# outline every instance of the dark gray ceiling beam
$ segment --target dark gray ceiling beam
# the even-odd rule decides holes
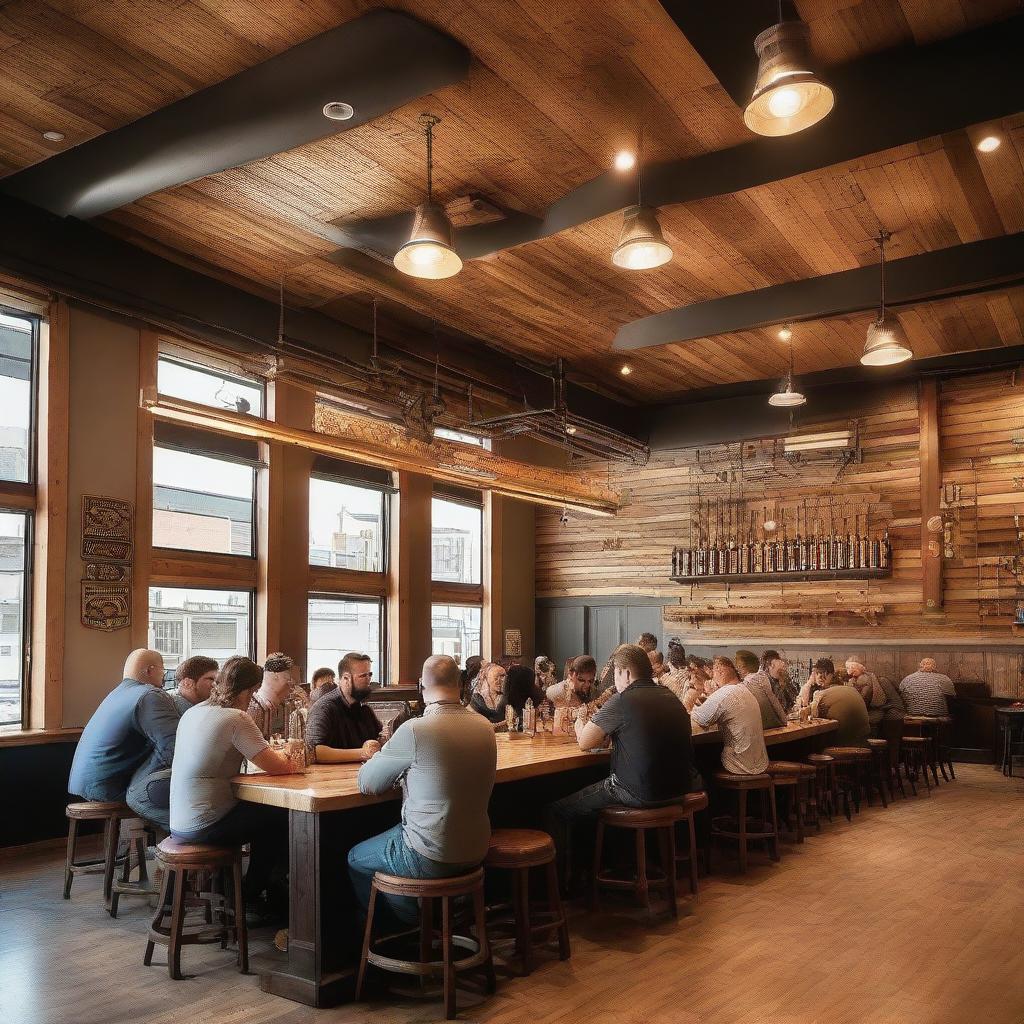
[[[613,342],[613,350],[629,351],[760,328],[782,323],[807,321],[871,310],[878,307],[880,280],[878,264],[866,267],[787,283],[674,308],[621,325]],[[886,301],[892,307],[1003,287],[1024,281],[1024,233],[1015,233],[886,262]]]
[[[797,135],[781,138],[756,138],[725,150],[653,165],[644,170],[645,201],[660,207],[737,192],[997,118],[1024,111],[1024,77],[1019,70],[1024,49],[1024,15],[1016,15],[1001,22],[925,46],[900,47],[828,69],[824,76],[836,91],[836,107],[824,121]],[[615,212],[635,202],[635,177],[610,170],[571,191],[551,205],[540,219],[519,213],[509,221],[475,226],[458,231],[456,247],[465,260],[544,238]],[[756,73],[753,35],[773,19],[761,3],[696,3],[664,4],[685,25],[701,24],[707,39],[726,40],[710,58],[741,97]],[[371,249],[376,242],[380,254],[389,258],[397,247],[395,216],[349,228],[360,248]],[[724,70],[721,53],[734,55],[735,64]]]
[[[88,219],[130,203],[140,197],[342,132],[375,119],[419,97],[466,78],[471,55],[460,42],[403,12],[378,9],[319,35],[230,78],[7,178],[0,187],[5,193],[62,215]],[[348,122],[327,119],[321,109],[332,100],[352,104],[355,114]]]

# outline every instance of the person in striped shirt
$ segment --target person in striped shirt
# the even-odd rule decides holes
[[[944,716],[948,714],[947,697],[955,696],[955,690],[950,677],[936,671],[936,661],[932,658],[921,659],[919,670],[905,677],[900,684],[899,691],[905,702],[907,714],[932,717]]]

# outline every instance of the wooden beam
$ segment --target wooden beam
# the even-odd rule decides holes
[[[257,586],[257,559],[217,553],[188,551],[160,548],[153,548],[150,582],[155,586],[183,587],[196,586],[222,587],[226,589],[240,589],[255,590]]]
[[[481,654],[488,660],[494,660],[502,654],[502,637],[503,607],[501,583],[503,568],[502,550],[503,532],[503,512],[505,498],[485,492],[483,509],[482,574]]]
[[[431,572],[431,502],[433,494],[433,483],[429,476],[402,471],[398,475],[398,494],[392,497],[391,522],[391,548],[389,561],[390,591],[388,605],[389,667],[390,683],[413,684],[419,678],[423,662],[431,652],[431,609],[432,595]]]
[[[148,647],[149,592],[153,550],[153,444],[154,430],[152,413],[140,405],[137,412],[136,457],[135,535],[132,586],[132,612],[131,643],[133,648]],[[139,384],[140,394],[156,386],[159,345],[157,333],[146,326],[140,333],[139,364]]]
[[[920,381],[919,400],[919,442],[921,521],[922,595],[925,614],[941,612],[943,603],[943,536],[940,500],[941,478],[941,456],[938,401],[939,383],[935,378],[925,378]]]

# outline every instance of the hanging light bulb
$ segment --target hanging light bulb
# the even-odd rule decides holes
[[[777,335],[780,340],[784,342],[790,342],[792,338],[792,330],[789,324],[785,324],[778,332]]]
[[[440,119],[430,114],[422,114],[418,122],[425,128],[427,147],[427,201],[417,207],[413,228],[409,238],[398,250],[394,258],[394,265],[400,271],[410,276],[425,279],[444,279],[455,275],[462,269],[463,263],[454,247],[454,229],[443,207],[432,200],[432,141],[433,129]]]
[[[663,265],[672,259],[673,251],[663,236],[656,208],[643,205],[642,188],[642,157],[641,146],[638,141],[637,168],[637,205],[626,208],[618,244],[612,254],[612,263],[625,269],[636,270],[652,269]]]
[[[799,20],[783,20],[781,0],[779,1],[779,22],[760,33],[753,43],[759,61],[757,77],[753,94],[744,111],[744,122],[751,131],[764,136],[782,136],[794,134],[811,126],[826,117],[834,105],[834,95],[830,87],[823,83],[812,69],[809,57],[809,33],[806,24]]]
[[[878,317],[868,326],[865,345],[860,361],[863,365],[876,366],[894,365],[913,358],[913,351],[908,338],[899,320],[895,315],[887,313],[885,307],[885,261],[884,246],[891,236],[889,232],[881,230],[877,239],[880,251],[880,301]]]
[[[769,404],[774,407],[791,408],[801,406],[806,403],[806,397],[794,386],[793,350],[790,342],[789,350],[790,362],[788,374],[782,381],[778,390],[769,397]]]

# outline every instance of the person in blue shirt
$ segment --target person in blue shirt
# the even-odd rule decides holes
[[[139,649],[132,652],[125,663],[123,680],[105,697],[85,727],[75,752],[68,787],[70,793],[91,801],[124,801],[140,816],[169,830],[170,769],[173,758],[179,713],[171,697],[163,689],[164,668],[162,654],[152,650]]]

